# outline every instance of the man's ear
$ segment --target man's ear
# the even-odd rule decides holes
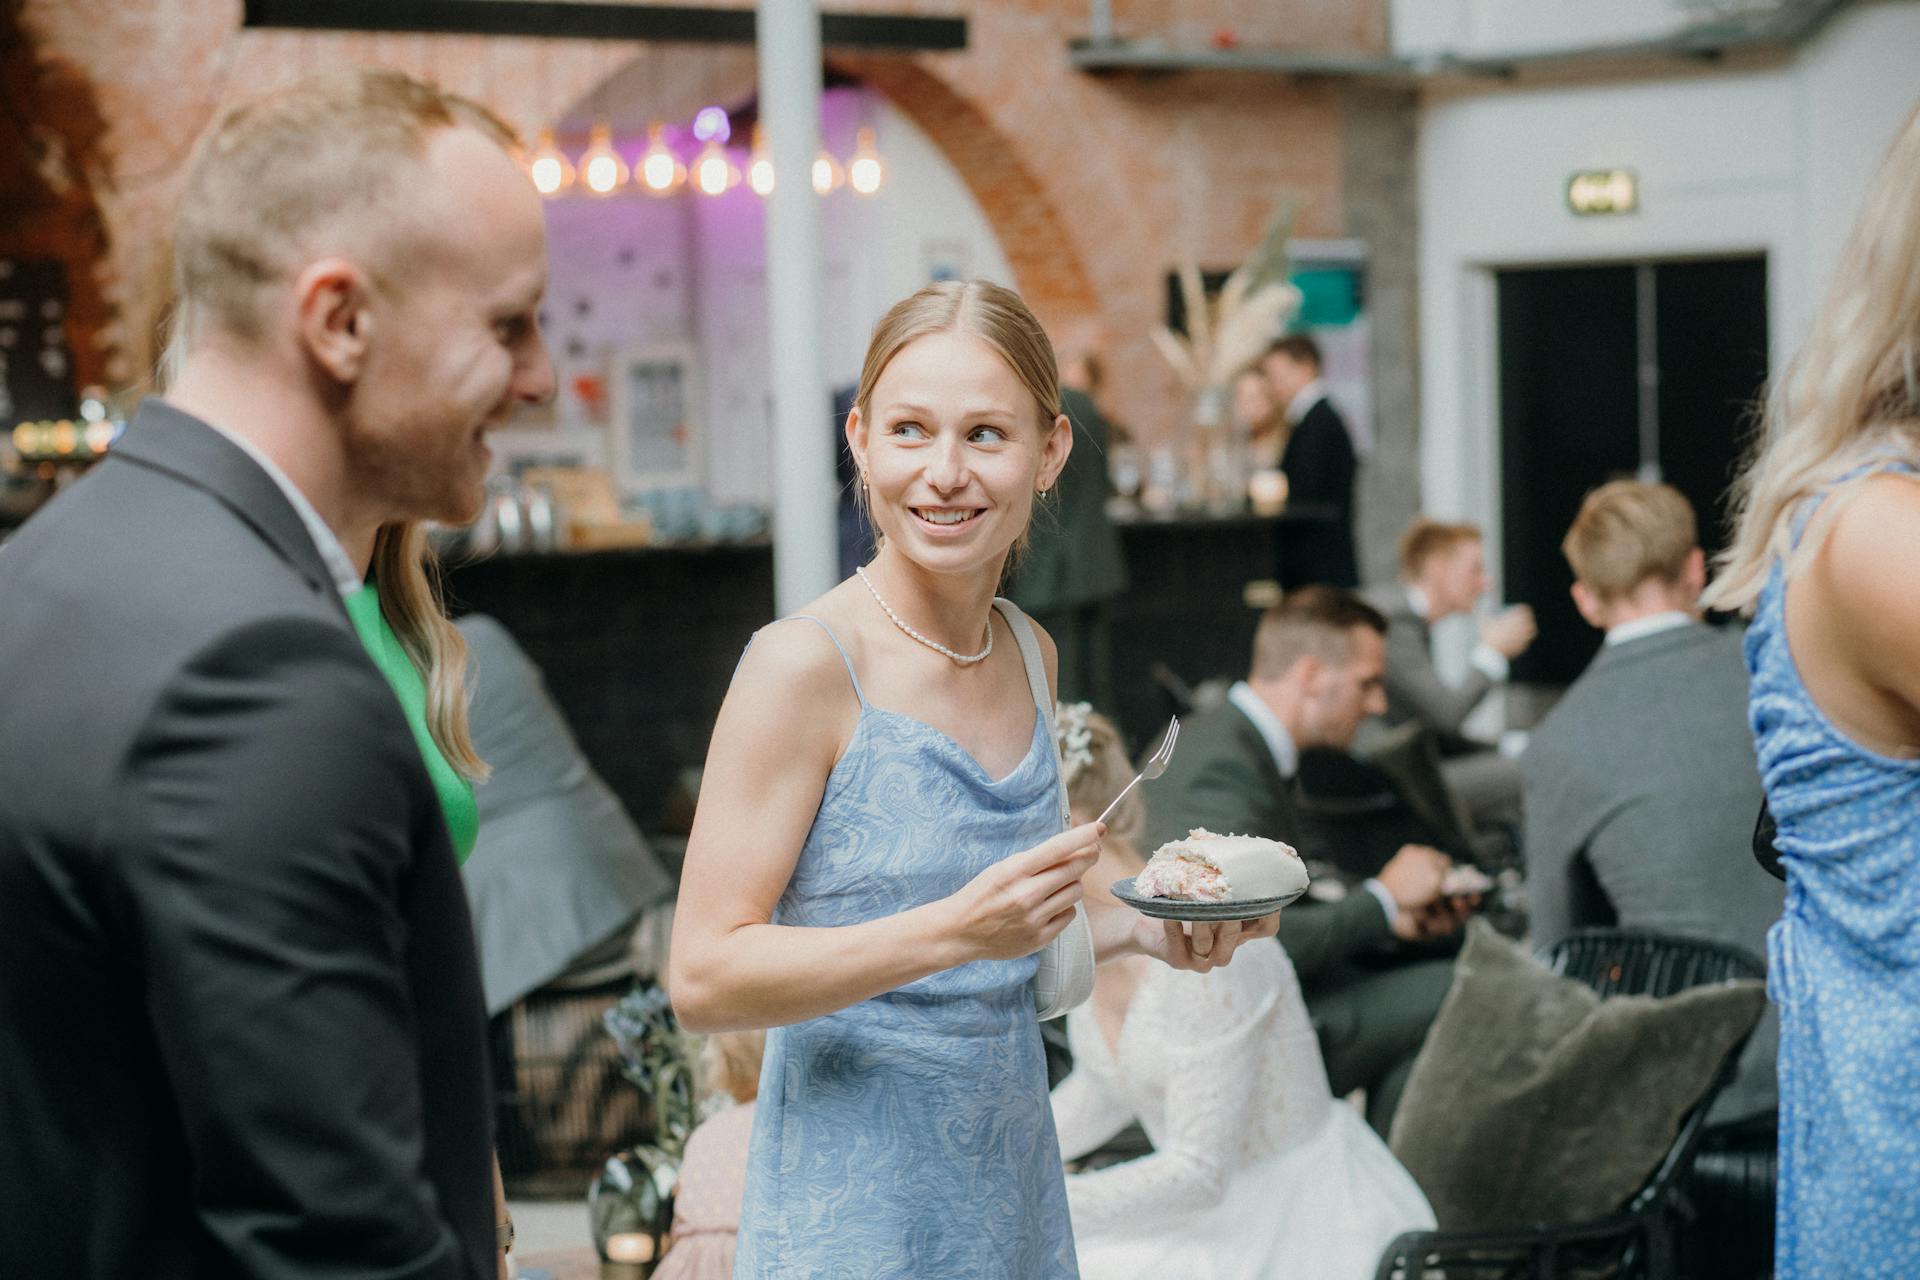
[[[1698,598],[1705,591],[1707,576],[1703,550],[1696,546],[1689,552],[1682,570],[1682,583],[1691,603],[1697,604]]]
[[[297,326],[304,352],[337,383],[352,384],[363,374],[374,323],[370,312],[371,283],[361,269],[345,259],[329,258],[310,263],[297,277],[294,287]]]
[[[1590,626],[1603,631],[1607,629],[1605,609],[1598,597],[1582,583],[1576,580],[1570,588],[1570,593],[1580,615]]]

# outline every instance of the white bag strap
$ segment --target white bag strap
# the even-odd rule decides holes
[[[1058,1017],[1084,1002],[1092,993],[1095,963],[1091,932],[1083,905],[1076,904],[1073,922],[1040,952],[1038,968],[1032,981],[1038,1018],[1043,1021]],[[1011,628],[1022,655],[1031,691],[1045,723],[1050,749],[1055,755],[1060,830],[1065,831],[1071,822],[1055,725],[1054,701],[1045,673],[1038,640],[1028,619],[1010,600],[996,599],[995,604]]]

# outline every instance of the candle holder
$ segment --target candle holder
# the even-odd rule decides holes
[[[667,1246],[672,1214],[672,1199],[678,1176],[678,1163],[656,1147],[638,1146],[608,1158],[591,1186],[588,1202],[592,1236],[601,1264],[601,1280],[644,1280],[652,1274]]]

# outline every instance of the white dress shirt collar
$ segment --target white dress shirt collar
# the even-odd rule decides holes
[[[281,491],[295,511],[312,540],[341,598],[352,595],[365,585],[363,576],[357,571],[338,538],[291,479],[264,453],[250,441],[213,423],[207,424],[246,453],[269,477]]]
[[[1669,611],[1647,616],[1617,625],[1606,632],[1603,643],[1610,647],[1693,623],[1694,619],[1689,613],[1682,611]]]
[[[1425,621],[1431,623],[1430,611],[1431,605],[1424,591],[1416,585],[1408,584],[1406,588],[1406,596],[1411,607],[1418,617]]]
[[[1228,692],[1228,700],[1250,720],[1263,738],[1283,779],[1291,779],[1297,774],[1299,765],[1298,749],[1286,728],[1273,711],[1245,681],[1234,682]]]
[[[1321,379],[1315,378],[1302,387],[1290,401],[1286,407],[1284,415],[1289,424],[1297,426],[1306,415],[1318,402],[1326,397],[1326,390]]]

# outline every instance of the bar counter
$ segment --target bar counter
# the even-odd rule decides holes
[[[755,630],[774,618],[772,547],[765,542],[665,544],[642,549],[495,556],[447,566],[446,583],[451,611],[489,613],[507,627],[540,667],[588,757],[646,831],[672,830],[685,815],[668,813],[668,798],[678,772],[702,765],[711,729],[738,658]],[[1135,741],[1156,732],[1172,704],[1152,673],[1159,662],[1187,683],[1245,675],[1257,612],[1245,601],[1248,584],[1273,580],[1280,539],[1314,514],[1291,511],[1279,517],[1232,516],[1127,521],[1119,525],[1132,589],[1116,603],[1112,634],[1116,713]]]

